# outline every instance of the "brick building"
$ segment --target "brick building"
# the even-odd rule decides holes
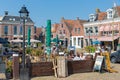
[[[0,16],[0,37],[3,38],[4,38],[10,41],[15,39],[19,39],[17,38],[22,39],[23,39],[23,28],[21,20],[20,22],[20,17],[18,16],[12,16],[8,14],[8,10],[7,12],[6,10],[4,16]],[[31,39],[34,39],[35,34],[34,23],[29,16],[26,20],[25,25],[25,39],[27,39],[28,28],[32,29],[31,30]]]
[[[92,41],[93,42],[96,40],[101,41],[101,45],[109,46],[113,49],[116,50],[119,43],[120,29],[120,6],[118,6],[114,5],[113,7],[106,10],[106,12],[102,12],[98,9],[97,9],[95,14],[90,14],[89,17],[89,22],[84,23],[84,34],[85,46],[90,45],[88,44],[92,45]]]
[[[70,46],[75,46],[77,48],[82,48],[83,46],[84,30],[83,32],[84,27],[83,29],[83,23],[87,21],[83,20],[80,20],[78,17],[77,20],[69,20],[62,18],[60,23],[59,24],[57,23],[52,25],[53,29],[54,27],[53,34],[53,38],[57,37],[55,36],[58,35],[59,39],[65,41],[66,41],[68,47],[69,46],[72,45]]]

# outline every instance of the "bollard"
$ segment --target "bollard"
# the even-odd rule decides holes
[[[17,54],[13,54],[13,78],[14,80],[19,79],[19,55]]]
[[[59,78],[63,78],[68,76],[68,70],[67,61],[64,56],[59,56],[57,59],[57,70],[58,76]]]

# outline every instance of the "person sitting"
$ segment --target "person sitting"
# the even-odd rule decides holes
[[[75,57],[74,56],[73,60],[80,60],[80,56],[78,52]]]
[[[8,49],[6,47],[5,50],[4,49],[3,55],[7,55],[8,53]]]
[[[80,60],[85,60],[85,56],[82,54],[84,53],[80,53]]]

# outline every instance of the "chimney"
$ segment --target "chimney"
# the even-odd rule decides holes
[[[8,14],[8,11],[5,11],[5,16],[9,15]]]
[[[79,19],[79,17],[75,17],[77,18],[78,21]]]
[[[100,13],[100,9],[98,7],[96,10],[96,13]]]
[[[62,17],[62,20],[64,20],[64,17]]]

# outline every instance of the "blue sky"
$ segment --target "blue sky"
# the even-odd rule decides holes
[[[50,20],[51,18],[52,24],[55,23],[59,23],[61,19],[61,17],[64,17],[66,19],[76,19],[76,17],[79,17],[81,19],[86,19],[86,20],[88,19],[88,15],[92,13],[95,13],[95,9],[98,8],[102,11],[106,11],[109,8],[113,7],[113,2],[116,2],[118,6],[120,4],[120,0],[0,0],[0,14],[1,16],[4,15],[4,11],[9,11],[9,15],[19,15],[18,11],[20,10],[23,5],[25,5],[29,11],[30,12],[30,16],[35,23],[35,26],[41,27],[39,26],[46,26],[46,22],[49,18]]]

